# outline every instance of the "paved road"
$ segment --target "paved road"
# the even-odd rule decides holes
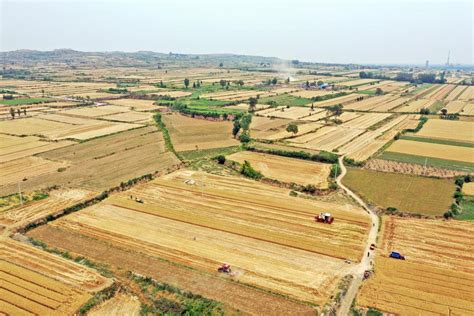
[[[374,260],[375,252],[370,250],[370,244],[376,244],[376,240],[378,231],[378,224],[379,220],[377,215],[373,212],[363,200],[348,188],[342,184],[342,179],[347,174],[347,170],[343,162],[343,156],[339,158],[339,164],[341,168],[341,173],[336,180],[337,184],[363,208],[370,215],[372,224],[368,237],[363,258],[359,264],[357,265],[353,274],[354,278],[350,285],[346,294],[342,300],[339,310],[337,312],[337,316],[345,316],[349,315],[351,305],[358,292],[361,284],[362,284],[364,272],[373,268],[371,264]]]

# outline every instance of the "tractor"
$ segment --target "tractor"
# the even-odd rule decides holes
[[[228,264],[224,264],[226,263],[222,264],[219,268],[218,266],[218,272],[225,273],[231,273],[232,269],[231,271],[231,266]]]
[[[334,217],[329,213],[321,213],[318,215],[314,217],[316,218],[314,218],[316,222],[320,222],[330,224],[332,224],[334,220]]]

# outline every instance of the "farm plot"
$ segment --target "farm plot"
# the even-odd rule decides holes
[[[145,252],[149,255],[159,257],[212,273],[221,262],[229,262],[237,272],[234,277],[240,282],[281,293],[300,300],[321,304],[327,300],[338,280],[346,272],[345,257],[360,261],[369,218],[359,209],[347,204],[337,204],[289,197],[287,190],[236,177],[227,177],[181,170],[120,194],[115,195],[102,203],[52,222],[48,225],[109,241],[115,244]],[[337,219],[333,225],[320,225],[312,220],[313,214],[329,209]],[[129,198],[130,194],[144,200],[144,204],[137,203]]]
[[[286,132],[286,126],[292,121],[286,119],[272,118],[261,116],[253,116],[252,121],[250,127],[250,133],[253,138],[260,139],[264,139],[278,133]]]
[[[341,82],[338,83],[338,85],[348,87],[354,87],[368,84],[373,82],[377,82],[381,80],[373,79],[356,79],[358,80],[353,80]]]
[[[19,183],[24,179],[29,179],[48,174],[57,174],[59,168],[65,168],[68,166],[68,162],[61,162],[51,161],[37,157],[31,156],[5,162],[0,164],[0,191],[3,186],[6,186]]]
[[[58,315],[73,314],[92,296],[89,294],[65,285],[48,277],[42,275],[32,270],[21,267],[6,261],[0,258],[0,277],[2,285],[0,289],[0,313],[7,315]]]
[[[406,117],[400,116],[399,118],[395,119],[381,127],[375,131],[374,135],[378,135],[383,134],[373,140],[361,143],[361,141],[357,141],[362,146],[357,146],[348,153],[348,157],[357,161],[364,161],[373,155],[379,150],[386,144],[394,138],[398,133],[404,129],[408,128],[412,121]],[[348,150],[345,148],[341,148],[341,151]],[[351,146],[350,142],[347,146]]]
[[[373,307],[387,313],[403,315],[469,315],[474,313],[474,291],[471,286],[474,281],[474,262],[472,236],[474,229],[472,224],[458,221],[445,221],[392,217],[383,217],[382,235],[377,252],[375,275],[363,284],[357,301],[360,306]],[[398,251],[407,257],[406,261],[395,261],[386,257],[390,251]]]
[[[334,93],[333,91],[321,90],[303,90],[299,91],[290,93],[292,95],[298,97],[306,98],[310,99],[314,97],[327,95],[331,94],[335,94]]]
[[[225,109],[237,110],[246,111],[249,109],[249,104],[247,103],[240,103],[236,105],[226,106]],[[269,108],[270,106],[271,105],[263,104],[258,104],[257,103],[256,108],[257,111]]]
[[[56,190],[50,191],[48,197],[44,199],[36,201],[33,201],[22,206],[0,213],[0,224],[6,225],[10,225],[14,224],[15,227],[20,227],[28,223],[34,222],[49,215],[54,215],[69,207],[92,198],[99,193],[82,189],[60,189]]]
[[[40,187],[59,185],[71,188],[84,188],[96,191],[102,191],[118,185],[122,182],[151,173],[165,170],[174,166],[179,163],[175,155],[165,151],[162,135],[154,126],[150,126],[91,140],[78,144],[42,153],[38,156],[52,161],[66,162],[70,165],[66,170],[57,173],[38,176],[22,183],[23,190],[30,190]],[[5,194],[13,193],[18,190],[17,185],[9,185],[1,188],[1,192]]]
[[[88,119],[74,118],[51,114],[51,121],[47,114],[43,119],[37,118],[29,118],[18,120],[4,121],[0,122],[0,133],[7,133],[21,136],[22,135],[41,135],[53,140],[70,139],[84,140],[119,132],[143,126],[138,124],[109,122]],[[64,122],[55,121],[62,119]]]
[[[474,148],[468,147],[431,143],[400,139],[393,143],[386,151],[391,152],[434,158],[463,162],[474,163]]]
[[[124,122],[131,123],[144,123],[148,122],[152,120],[153,114],[151,113],[130,111],[128,112],[121,113],[109,115],[103,118],[105,120]]]
[[[441,178],[453,178],[457,176],[465,175],[464,171],[451,170],[429,166],[425,166],[417,164],[394,161],[379,159],[370,159],[365,163],[364,168],[376,171],[398,173]]]
[[[309,136],[303,140],[310,139],[303,143],[299,143],[304,139],[300,138],[295,138],[294,142],[298,144],[298,147],[321,150],[332,151],[345,144],[349,142],[356,137],[365,132],[365,129],[353,128],[347,128],[340,126],[338,126],[331,129],[324,127],[320,129],[315,133],[310,134],[301,136],[302,137]],[[321,131],[318,136],[317,132]]]
[[[464,91],[467,87],[468,86],[456,86],[456,88],[455,88],[449,93],[445,99],[447,101],[453,101],[457,99]]]
[[[317,112],[313,111],[309,108],[305,107],[292,107],[288,108],[283,106],[283,107],[274,108],[262,111],[263,113],[258,112],[259,115],[263,115],[269,117],[274,117],[278,118],[296,120],[310,115]]]
[[[462,101],[451,101],[443,108],[446,109],[450,114],[454,113],[458,113],[461,112],[464,107],[465,107],[466,103]],[[441,113],[441,111],[440,111],[437,113]]]
[[[245,151],[232,154],[226,158],[243,164],[247,160],[252,166],[266,177],[278,180],[287,183],[295,183],[303,185],[311,184],[320,189],[328,189],[328,183],[327,179],[329,176],[331,165],[327,164],[296,159],[260,153]]]
[[[419,113],[420,110],[424,108],[430,108],[430,107],[435,101],[427,99],[419,99],[414,101],[405,104],[393,110],[393,112],[400,112],[407,113],[412,112]]]
[[[364,111],[368,111],[380,105],[390,101],[394,100],[398,97],[397,96],[389,95],[382,95],[384,96],[379,96],[369,97],[361,101],[356,102],[348,105],[344,107],[345,109],[352,110]]]
[[[356,192],[368,202],[385,208],[394,207],[403,212],[417,213],[434,216],[440,216],[449,209],[452,202],[452,196],[455,189],[453,180],[428,178],[401,174],[380,172],[362,169],[349,168],[346,176],[343,181],[347,186]]]
[[[80,290],[90,292],[98,291],[111,284],[110,280],[102,276],[97,272],[79,264],[50,253],[38,249],[30,245],[10,239],[5,239],[0,242],[0,252],[2,260],[6,261],[26,269],[31,270],[68,285]]]
[[[177,98],[189,96],[193,93],[192,92],[186,91],[172,90],[168,90],[170,91],[165,91],[153,92],[153,94],[155,94],[172,97],[173,98]]]
[[[314,106],[319,107],[327,107],[333,105],[341,104],[346,107],[347,106],[345,105],[355,101],[362,96],[359,94],[350,94],[344,96],[338,97],[323,101],[317,102],[314,103]]]
[[[133,297],[129,295],[125,294],[118,294],[111,299],[106,301],[97,307],[87,314],[91,316],[116,315],[139,316],[141,304],[137,297]]]
[[[20,137],[16,136],[4,135],[0,134],[0,163],[8,162],[8,161],[30,156],[36,154],[47,151],[63,147],[73,144],[75,142],[67,141],[52,142],[44,141],[40,137],[33,136]]]
[[[63,111],[62,114],[69,115],[78,116],[91,117],[95,118],[96,117],[100,117],[120,113],[127,112],[131,109],[123,106],[105,105],[100,106],[88,107],[82,107],[80,108]]]
[[[344,123],[340,126],[347,128],[352,128],[365,129],[370,127],[392,116],[392,114],[386,113],[367,113],[369,114],[364,114],[354,119]]]
[[[202,94],[201,97],[204,98],[213,100],[232,101],[243,101],[248,99],[251,97],[256,97],[258,96],[262,98],[275,95],[277,94],[271,91],[248,90],[239,90],[237,91],[225,91],[212,93]]]
[[[224,147],[229,147],[238,144],[238,141],[232,137],[232,122],[228,121],[211,121],[192,118],[178,114],[171,114],[169,115],[164,115],[163,120],[169,130],[174,147],[178,151],[185,151],[199,149],[206,149]]]
[[[446,85],[442,85],[438,88],[425,95],[424,98],[427,98],[431,100],[442,100],[457,86],[453,85],[445,84]]]
[[[285,126],[280,130],[275,131],[271,133],[271,134],[264,137],[260,137],[259,139],[274,140],[278,140],[301,135],[314,131],[324,126],[324,125],[319,123],[313,122],[303,122],[299,123],[295,123],[298,127],[298,131],[297,133],[293,133],[286,131],[286,126]],[[252,136],[254,136],[255,137],[256,136],[252,134]]]
[[[461,101],[473,101],[474,99],[474,87],[472,86],[468,86],[461,94],[457,99]]]
[[[136,111],[149,111],[161,109],[165,108],[166,107],[155,105],[155,100],[151,100],[129,99],[117,99],[115,100],[108,100],[107,103],[114,105],[127,107],[132,108]]]
[[[463,193],[467,195],[474,196],[474,182],[470,182],[468,183],[464,183],[462,190]]]
[[[462,110],[460,114],[463,115],[469,116],[473,116],[474,114],[474,102],[470,103],[467,103]]]
[[[389,111],[393,109],[397,108],[407,103],[410,99],[409,97],[399,97],[395,99],[376,106],[372,109],[370,110],[373,111],[382,112]]]
[[[422,129],[414,135],[430,138],[453,140],[457,141],[474,142],[474,131],[473,133],[474,124],[473,122],[465,121],[455,121],[435,119],[431,119],[426,123],[425,123]]]

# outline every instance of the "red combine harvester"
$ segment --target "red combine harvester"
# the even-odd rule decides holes
[[[319,215],[315,216],[315,220],[316,222],[320,222],[330,224],[332,224],[334,220],[334,217],[329,213],[320,213]]]
[[[231,266],[228,264],[223,264],[218,268],[218,272],[225,273],[231,273]]]

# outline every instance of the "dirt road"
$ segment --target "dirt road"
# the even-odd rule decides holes
[[[345,316],[349,315],[351,305],[362,283],[365,271],[373,268],[373,262],[375,262],[375,251],[370,251],[370,244],[376,244],[376,240],[378,231],[379,219],[377,215],[373,212],[363,200],[343,184],[342,185],[342,180],[348,171],[344,165],[343,156],[339,158],[339,164],[341,168],[341,174],[337,177],[336,181],[339,186],[361,206],[362,206],[371,217],[372,225],[368,237],[363,258],[359,264],[355,268],[353,274],[354,278],[350,285],[346,294],[342,299],[340,307],[337,312],[337,316]]]

